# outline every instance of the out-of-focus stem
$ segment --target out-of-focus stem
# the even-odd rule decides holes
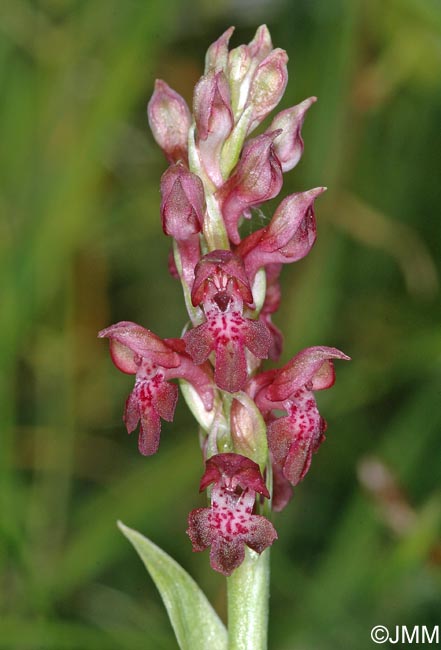
[[[267,636],[269,601],[270,555],[270,549],[267,549],[260,555],[251,550],[246,548],[244,561],[227,580],[228,602],[228,650],[267,650]]]

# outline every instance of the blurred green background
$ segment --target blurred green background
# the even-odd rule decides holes
[[[112,367],[105,342],[96,340],[97,330],[120,319],[138,321],[164,337],[178,336],[186,318],[179,287],[166,271],[169,242],[162,234],[159,216],[159,178],[166,164],[148,131],[145,108],[156,77],[163,78],[191,102],[192,87],[202,72],[204,50],[230,24],[237,25],[233,46],[250,40],[258,24],[267,22],[275,44],[288,50],[290,81],[281,109],[316,94],[319,99],[304,123],[305,154],[298,168],[286,176],[282,195],[324,184],[330,189],[317,203],[318,241],[308,258],[283,270],[283,304],[275,320],[285,334],[284,362],[305,345],[336,345],[353,357],[351,364],[338,364],[336,386],[317,398],[329,425],[328,438],[290,506],[275,519],[280,538],[273,548],[270,648],[274,650],[371,649],[370,631],[373,625],[433,625],[441,623],[441,310],[440,299],[441,5],[438,0],[49,0],[2,2],[0,53],[2,81],[1,120],[0,323],[1,388],[0,507],[1,650],[170,650],[177,646],[156,589],[115,524],[117,518],[145,533],[177,559],[200,582],[221,615],[225,616],[224,579],[208,570],[208,554],[193,554],[185,532],[187,511],[204,503],[196,491],[202,468],[194,424],[181,399],[173,426],[164,423],[160,453],[147,460],[137,453],[135,436],[127,438],[120,417],[133,380]]]

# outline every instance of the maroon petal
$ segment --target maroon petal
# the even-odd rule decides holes
[[[187,352],[192,358],[195,364],[199,365],[206,361],[211,352],[214,348],[214,341],[213,336],[210,330],[209,323],[206,322],[186,332],[183,338],[185,342]]]
[[[237,539],[229,541],[222,537],[218,537],[213,540],[210,553],[210,563],[212,568],[226,576],[230,576],[235,569],[243,562],[245,556],[244,543]]]
[[[291,445],[283,467],[283,474],[292,485],[295,486],[302,480],[310,468],[312,457],[312,442],[311,438],[307,438],[302,436],[295,440]]]
[[[153,400],[153,404],[155,409],[160,416],[160,417],[169,422],[173,421],[174,414],[178,396],[178,387],[163,380],[154,395]]]
[[[269,424],[267,429],[268,439],[268,443],[275,463],[281,466],[283,466],[291,445],[294,433],[292,423],[287,415],[286,417],[281,417]]]
[[[259,465],[247,457],[240,454],[232,453],[222,453],[210,457],[206,462],[206,469],[200,483],[200,491],[205,490],[211,483],[218,483],[226,479],[231,483],[234,478],[234,484],[240,486],[243,490],[248,489],[252,490],[261,494],[267,498],[270,496],[260,471]]]
[[[289,481],[284,477],[282,469],[277,466],[278,465],[273,464],[273,485],[272,506],[272,510],[276,512],[282,511],[290,501],[293,495],[293,489]]]
[[[268,354],[272,343],[271,334],[263,321],[254,321],[250,319],[246,319],[246,328],[244,334],[244,341],[247,348],[258,358],[263,359],[268,358]]]
[[[157,452],[160,440],[161,422],[160,417],[153,406],[148,406],[143,412],[141,416],[141,423],[138,441],[138,447],[141,454],[145,456],[150,456]]]
[[[233,393],[243,389],[247,380],[247,366],[244,348],[242,344],[238,341],[230,341],[219,343],[216,347],[216,354],[215,377],[216,384],[223,390]]]
[[[140,413],[138,397],[136,391],[136,386],[129,396],[126,401],[123,419],[129,434],[133,432],[137,428],[140,417]]]
[[[244,541],[251,549],[260,554],[278,538],[277,532],[271,522],[264,517],[257,515],[252,515],[249,527],[249,532],[244,537]]]
[[[200,508],[190,511],[188,518],[188,528],[186,532],[190,538],[194,552],[200,552],[206,549],[211,544],[213,535],[210,525],[210,509],[206,508]]]
[[[193,306],[197,306],[204,300],[207,289],[207,284],[214,273],[218,270],[228,278],[234,279],[236,287],[244,302],[251,305],[253,302],[253,298],[248,276],[245,270],[242,259],[230,251],[226,250],[214,250],[202,257],[195,269],[195,278],[191,294]]]

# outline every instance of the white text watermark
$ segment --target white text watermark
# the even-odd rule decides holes
[[[389,628],[383,625],[375,625],[371,631],[371,640],[378,644],[383,644],[387,642],[390,644],[435,644],[440,644],[440,625],[430,627],[423,625],[409,626],[403,625],[399,625]]]

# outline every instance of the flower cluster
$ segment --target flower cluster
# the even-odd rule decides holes
[[[258,135],[251,135],[281,100],[287,81],[287,55],[282,49],[274,49],[266,26],[261,26],[252,41],[229,51],[228,44],[234,28],[230,28],[207,50],[205,71],[194,90],[192,114],[184,99],[163,81],[157,81],[148,108],[148,119],[153,135],[170,165],[161,178],[161,215],[163,231],[173,240],[169,269],[181,282],[190,321],[180,339],[164,339],[135,323],[122,321],[101,331],[98,336],[110,338],[111,358],[120,371],[135,375],[135,386],[127,400],[123,418],[129,434],[139,426],[139,451],[146,456],[157,452],[162,419],[172,421],[179,390],[171,380],[178,379],[184,396],[200,426],[205,468],[200,490],[210,489],[211,506],[190,512],[188,533],[196,552],[211,546],[211,566],[227,576],[243,561],[246,546],[259,554],[278,537],[272,524],[262,514],[265,500],[278,512],[288,503],[294,487],[303,479],[310,466],[312,455],[323,441],[327,423],[319,414],[313,391],[329,388],[334,382],[333,359],[349,359],[343,352],[331,347],[312,347],[301,351],[279,370],[259,371],[263,359],[279,359],[284,337],[271,320],[281,298],[279,275],[284,264],[298,261],[308,254],[316,240],[315,199],[326,189],[321,187],[287,196],[281,201],[268,224],[246,236],[241,235],[242,221],[253,217],[253,210],[281,192],[284,174],[297,164],[303,151],[301,129],[306,112],[316,99],[312,97],[275,115],[268,128]]]

